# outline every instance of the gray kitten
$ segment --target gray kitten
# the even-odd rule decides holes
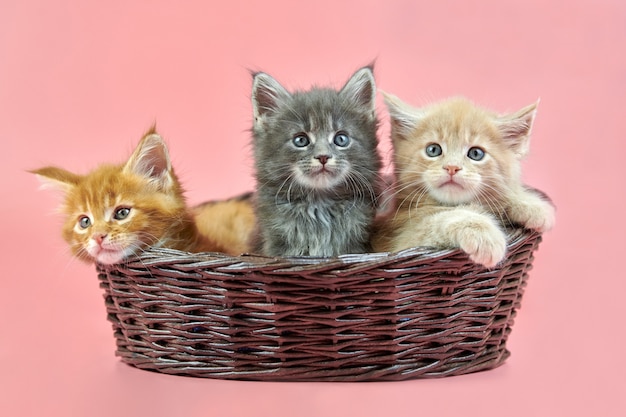
[[[290,93],[268,74],[254,73],[252,99],[254,120],[253,131],[253,144],[257,184],[256,211],[258,226],[256,250],[271,256],[332,256],[348,253],[361,253],[370,251],[370,229],[375,214],[381,161],[377,151],[377,121],[375,109],[375,82],[370,66],[357,71],[340,90],[320,88]]]

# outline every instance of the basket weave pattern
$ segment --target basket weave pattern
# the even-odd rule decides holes
[[[505,345],[525,288],[533,255],[542,237],[535,232],[517,229],[509,232],[508,256],[499,268],[491,271],[474,264],[459,250],[410,249],[394,254],[346,255],[330,259],[296,258],[270,258],[247,255],[234,257],[218,254],[192,254],[166,249],[152,249],[124,265],[97,265],[108,314],[122,361],[138,368],[170,374],[228,379],[287,381],[353,381],[396,380],[464,374],[493,368],[501,364],[509,355]]]

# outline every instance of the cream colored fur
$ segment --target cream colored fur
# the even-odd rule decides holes
[[[376,251],[396,251],[410,247],[425,246],[448,248],[461,248],[475,262],[490,268],[495,267],[506,255],[506,238],[504,227],[518,225],[544,232],[553,227],[555,217],[554,206],[539,193],[523,185],[521,181],[521,161],[528,152],[531,128],[536,111],[536,103],[509,115],[498,115],[477,106],[463,98],[449,99],[424,108],[413,108],[396,97],[385,94],[385,100],[390,113],[396,182],[392,193],[395,207],[386,218],[379,222],[373,243]]]

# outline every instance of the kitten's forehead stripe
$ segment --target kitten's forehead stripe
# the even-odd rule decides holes
[[[322,131],[328,129],[329,126],[328,121],[328,117],[332,117],[324,112],[322,114],[318,114],[314,112],[309,112],[309,125],[311,131]]]
[[[328,114],[326,124],[327,122],[328,129],[332,131],[337,130],[335,118],[330,114]]]
[[[315,131],[319,129],[319,127],[315,118],[315,114],[311,113],[309,115],[309,131]]]

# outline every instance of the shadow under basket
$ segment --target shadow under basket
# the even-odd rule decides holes
[[[336,258],[274,258],[245,255],[238,257],[209,253],[192,254],[168,249],[152,249],[125,264],[97,266],[108,314],[122,361],[137,368],[169,374],[226,379],[277,381],[375,381],[450,376],[491,369],[503,363],[509,355],[506,343],[523,294],[535,251],[541,239],[540,234],[522,229],[508,231],[508,256],[497,269],[489,270],[473,263],[459,250],[408,249],[394,254],[379,253],[340,256]]]

